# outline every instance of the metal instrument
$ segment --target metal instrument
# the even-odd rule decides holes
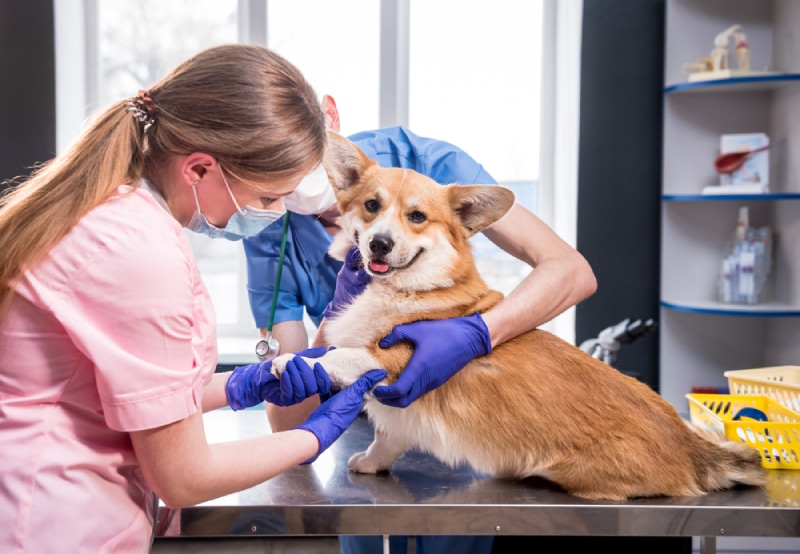
[[[639,319],[632,321],[627,317],[626,319],[601,331],[596,338],[589,339],[580,344],[580,348],[595,358],[613,367],[617,359],[618,352],[622,344],[628,344],[649,333],[657,327],[657,323],[652,319],[643,320]]]

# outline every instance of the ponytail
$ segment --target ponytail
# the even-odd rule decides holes
[[[131,182],[139,178],[143,167],[143,126],[127,112],[126,102],[119,102],[100,115],[79,137],[64,154],[49,161],[34,171],[27,180],[8,188],[0,200],[0,315],[4,312],[11,295],[11,283],[28,267],[44,258],[51,248],[86,214],[110,196],[119,185]]]

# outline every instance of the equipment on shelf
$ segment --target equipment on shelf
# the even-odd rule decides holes
[[[617,359],[617,354],[622,344],[629,344],[656,329],[657,325],[656,321],[652,319],[643,320],[638,318],[632,322],[630,318],[626,319],[601,331],[596,338],[589,339],[580,344],[580,348],[595,358],[613,367]]]

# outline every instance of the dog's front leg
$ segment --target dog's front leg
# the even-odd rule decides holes
[[[356,473],[376,473],[390,470],[395,460],[406,451],[406,446],[399,441],[391,439],[387,434],[376,428],[374,439],[372,443],[365,452],[360,452],[353,455],[348,462],[348,469]]]
[[[330,377],[332,384],[336,387],[342,388],[350,385],[366,372],[375,369],[382,369],[377,361],[363,348],[338,348],[327,352],[319,358],[303,358],[312,368],[315,363],[320,363]],[[293,358],[296,354],[284,354],[273,359],[271,372],[279,378],[285,369],[287,362]]]

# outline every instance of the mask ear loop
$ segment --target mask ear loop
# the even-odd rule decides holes
[[[241,215],[247,215],[243,208],[240,207],[233,194],[226,177],[225,177],[223,168],[218,164],[219,170],[230,197],[232,199],[233,203],[237,210]]]
[[[272,332],[277,304],[279,286],[281,281],[282,271],[284,263],[290,212],[287,211],[284,215],[284,221],[282,229],[282,234],[279,259],[268,322],[267,329],[267,336],[265,339],[268,347],[266,353],[262,354],[257,353],[259,359],[264,359],[278,355],[280,351],[280,345],[278,340],[272,336]]]

